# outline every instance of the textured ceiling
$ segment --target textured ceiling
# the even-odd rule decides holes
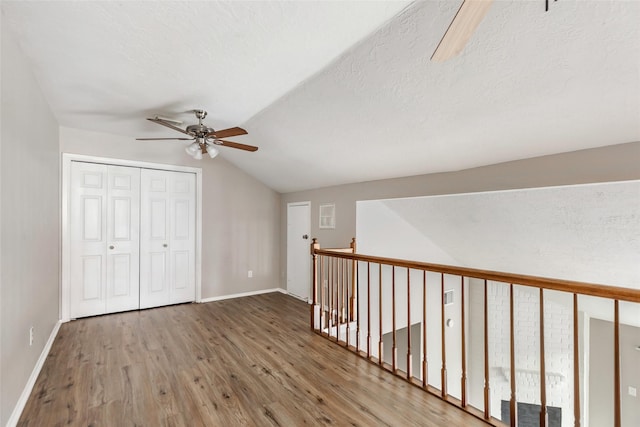
[[[459,6],[460,1],[417,1],[405,9],[407,2],[25,2],[2,2],[4,16],[31,62],[48,100],[61,125],[133,136],[171,136],[171,130],[156,129],[142,118],[157,113],[170,116],[199,106],[210,111],[206,123],[218,128],[242,124],[250,134],[235,140],[261,146],[255,154],[226,149],[222,156],[278,191],[285,192],[336,184],[467,168],[509,160],[640,140],[640,1],[557,1],[544,13],[544,1],[496,1],[463,53],[446,63],[433,63],[428,60]]]
[[[207,123],[219,129],[240,124],[291,90],[403,9],[410,1],[335,2],[323,1],[124,1],[2,1],[3,20],[14,33],[19,44],[33,65],[36,76],[60,124],[65,126],[134,136],[167,135],[167,129],[145,122],[144,118],[156,113],[189,121],[195,120],[193,115],[178,114],[201,107],[209,112]]]

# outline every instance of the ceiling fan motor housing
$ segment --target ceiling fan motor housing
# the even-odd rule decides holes
[[[186,132],[197,137],[198,138],[205,138],[207,134],[210,134],[214,132],[214,129],[201,124],[194,124],[196,125],[191,125],[186,128]]]

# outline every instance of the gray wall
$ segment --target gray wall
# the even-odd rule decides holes
[[[175,141],[163,141],[143,142],[128,137],[60,127],[60,148],[61,152],[202,168],[203,196],[202,219],[202,298],[207,298],[279,287],[280,194],[274,191],[225,160],[224,154],[214,159],[195,160],[184,153],[184,145]],[[253,270],[253,278],[248,278],[248,270]]]
[[[281,239],[281,278],[284,288],[286,271],[286,203],[302,201],[311,201],[311,235],[318,238],[322,247],[346,247],[356,232],[356,201],[484,191],[513,189],[640,179],[640,170],[638,163],[640,156],[640,142],[628,143],[509,162],[460,171],[416,176],[343,185],[283,194],[282,198]],[[336,229],[320,230],[318,226],[318,215],[319,203],[334,202],[336,206]]]
[[[6,424],[46,342],[58,319],[59,283],[59,225],[60,221],[58,125],[41,93],[28,64],[18,47],[3,28],[2,33],[2,77],[1,92],[2,114],[0,183],[1,207],[0,280],[0,425]],[[29,329],[33,325],[35,333],[33,346],[29,346]]]

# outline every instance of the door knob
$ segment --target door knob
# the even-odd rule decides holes
[[[109,247],[110,250],[113,250],[114,248],[113,244],[112,246],[111,244]]]
[[[308,239],[308,235],[306,234],[301,237],[306,240]]]
[[[163,247],[167,248],[165,247],[168,247],[168,244],[164,243],[163,246]]]

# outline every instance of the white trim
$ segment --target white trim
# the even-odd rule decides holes
[[[202,200],[202,171],[200,168],[198,173],[196,171],[196,226],[195,239],[196,237],[195,260],[196,264],[195,269],[196,291],[195,302],[201,302],[202,268],[202,209],[203,205]]]
[[[402,197],[394,197],[379,199],[369,199],[357,200],[356,204],[365,202],[406,200],[428,198],[444,198],[460,196],[487,194],[500,193],[510,193],[522,191],[541,191],[551,189],[563,188],[584,187],[603,185],[612,185],[637,182],[640,183],[640,179],[630,179],[628,180],[609,181],[599,182],[592,182],[571,184],[553,185],[548,185],[529,187],[523,187],[493,190],[471,191],[467,192],[425,195]]]
[[[16,426],[27,402],[46,359],[59,330],[61,325],[61,321],[57,321],[53,329],[27,382],[22,392],[6,425],[8,427]]]
[[[335,210],[335,203],[323,203],[319,205],[319,229],[336,229],[335,222],[336,215]],[[327,223],[323,224],[323,220],[326,220]],[[328,214],[325,212],[327,211],[331,212]]]
[[[287,208],[291,206],[305,206],[305,205],[310,207],[311,206],[311,202],[309,201],[303,201],[301,202],[293,202],[287,203]]]
[[[285,289],[279,288],[272,288],[263,290],[244,292],[243,293],[231,294],[222,296],[212,297],[201,299],[200,303],[205,303],[225,300],[257,295],[269,293],[278,292],[288,295],[288,293]]]
[[[196,265],[195,277],[196,283],[195,302],[201,302],[202,273],[201,275],[202,262],[202,169],[193,167],[172,165],[129,160],[66,153],[62,153],[61,210],[62,256],[60,295],[60,318],[62,322],[70,321],[70,242],[68,222],[70,218],[69,205],[69,187],[71,162],[76,161],[142,168],[194,173],[196,177],[196,245],[195,251]]]

